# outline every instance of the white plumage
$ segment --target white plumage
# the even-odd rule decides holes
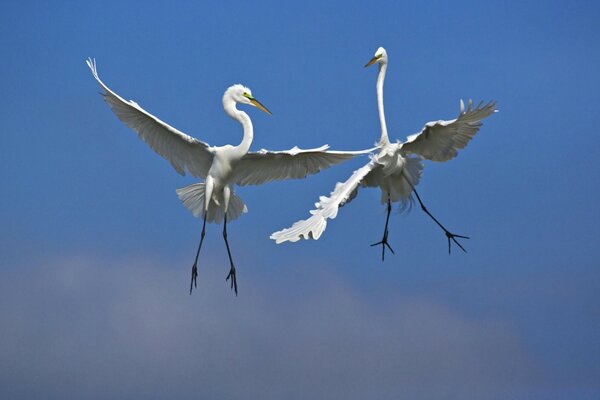
[[[326,228],[328,219],[332,219],[336,218],[339,208],[351,200],[356,196],[358,188],[362,181],[374,168],[378,166],[376,159],[373,156],[369,163],[354,172],[348,180],[342,183],[338,182],[329,197],[321,196],[315,205],[316,209],[309,211],[313,215],[305,220],[301,220],[296,222],[289,228],[276,232],[271,235],[271,239],[275,240],[277,244],[287,241],[296,242],[302,238],[318,240]]]
[[[192,270],[192,284],[196,283],[198,257],[204,236],[206,222],[224,222],[223,232],[231,266],[227,279],[232,278],[231,284],[237,295],[237,285],[235,277],[235,269],[229,249],[226,230],[227,221],[235,219],[248,210],[245,204],[234,192],[234,185],[258,185],[275,180],[303,178],[356,156],[370,152],[372,149],[361,151],[330,151],[326,145],[318,148],[302,150],[297,147],[284,151],[275,151],[261,150],[257,152],[249,152],[253,137],[253,127],[249,115],[235,107],[237,103],[252,105],[269,114],[271,113],[257,100],[253,97],[250,89],[238,84],[228,87],[223,96],[223,106],[226,114],[241,124],[243,128],[243,139],[239,145],[211,146],[172,127],[146,111],[134,101],[125,100],[105,85],[98,76],[95,60],[87,59],[87,64],[96,80],[103,90],[104,99],[120,120],[132,129],[156,152],[171,163],[177,172],[183,175],[186,171],[193,176],[205,180],[177,190],[178,196],[193,215],[204,219],[201,240]]]
[[[176,190],[178,196],[186,208],[196,217],[203,218],[204,213],[206,213],[206,220],[210,222],[221,223],[224,219],[224,208],[213,201],[208,204],[208,209],[206,209],[205,198],[205,183],[201,182],[192,184]],[[236,219],[248,210],[242,199],[232,192],[228,205],[227,214],[228,222]]]
[[[298,221],[288,228],[273,233],[270,237],[278,243],[287,241],[295,242],[301,239],[318,239],[326,228],[328,219],[333,219],[337,216],[339,208],[353,199],[357,194],[359,187],[379,187],[381,191],[381,202],[389,204],[383,239],[374,245],[382,244],[382,259],[386,246],[393,252],[387,241],[388,231],[387,227],[392,203],[399,202],[402,208],[409,204],[413,191],[423,210],[445,231],[450,246],[450,238],[461,247],[454,237],[466,237],[450,233],[427,211],[414,187],[419,183],[423,167],[422,158],[439,162],[449,160],[457,155],[457,151],[465,147],[482,125],[481,120],[495,113],[495,101],[473,107],[471,100],[466,110],[461,99],[458,118],[447,121],[441,120],[427,123],[420,132],[409,136],[405,142],[390,143],[385,118],[383,99],[383,86],[388,63],[387,52],[381,46],[366,67],[378,62],[379,68],[376,88],[381,134],[378,146],[380,151],[371,157],[369,163],[355,171],[346,182],[338,183],[328,197],[322,196],[308,219]]]
[[[496,102],[491,101],[486,104],[480,102],[477,106],[473,107],[473,103],[470,99],[466,111],[463,100],[460,100],[460,112],[456,119],[445,121],[443,120],[428,122],[422,130],[418,133],[408,136],[406,142],[402,143],[400,149],[403,155],[407,155],[414,154],[426,159],[433,161],[442,162],[447,161],[457,156],[459,150],[464,148],[474,136],[482,125],[481,120],[491,115],[497,111],[495,108]]]

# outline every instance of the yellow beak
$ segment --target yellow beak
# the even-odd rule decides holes
[[[270,115],[272,115],[272,113],[263,105],[256,99],[255,98],[251,98],[249,99],[252,104],[262,111]]]
[[[365,68],[370,66],[377,62],[381,57],[382,56],[376,56],[372,58],[365,66]]]

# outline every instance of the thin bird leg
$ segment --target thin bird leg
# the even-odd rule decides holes
[[[230,270],[228,275],[226,279],[227,282],[231,277],[231,289],[235,290],[236,297],[238,293],[236,275],[235,267],[233,262],[227,238],[227,218],[225,213],[224,220],[224,224],[223,235],[225,242],[229,258],[230,264]]]
[[[197,278],[198,274],[197,269],[197,263],[199,255],[205,235],[206,218],[206,214],[205,212],[204,216],[200,242],[198,247],[197,252],[194,263],[192,269],[191,281],[190,286],[190,295],[191,295],[193,287],[197,287]]]
[[[413,185],[407,177],[403,175],[403,176],[410,185],[420,205],[422,210],[444,231],[446,236],[448,240],[448,249],[449,255],[451,252],[451,240],[462,250],[466,253],[467,252],[463,246],[455,238],[469,239],[469,237],[452,233],[445,228],[435,217],[431,214],[423,203],[418,193]]]
[[[379,245],[382,245],[382,261],[384,261],[385,253],[385,247],[387,246],[390,251],[395,255],[394,251],[389,244],[387,240],[388,238],[388,232],[389,234],[388,227],[389,219],[391,211],[391,205],[390,196],[388,192],[387,211],[387,213],[385,226],[382,240],[376,243],[374,243],[370,245],[371,247]]]

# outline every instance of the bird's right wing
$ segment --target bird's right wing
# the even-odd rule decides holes
[[[359,187],[367,175],[380,165],[373,157],[369,163],[355,171],[348,180],[342,183],[338,182],[329,197],[321,196],[315,205],[316,209],[309,212],[313,215],[308,219],[295,222],[292,226],[274,233],[270,237],[278,244],[286,241],[295,242],[302,238],[318,240],[326,228],[327,224],[327,219],[334,219],[337,215],[339,208],[353,199],[356,195]]]
[[[198,140],[172,127],[146,111],[135,102],[125,100],[106,86],[100,79],[97,72],[95,60],[89,58],[86,62],[93,75],[103,90],[104,99],[118,118],[137,133],[141,139],[145,142],[156,152],[171,163],[178,173],[184,175],[186,170],[192,175],[199,178],[206,178],[213,159],[213,154],[208,144]]]

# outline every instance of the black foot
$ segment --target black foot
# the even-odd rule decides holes
[[[197,287],[197,278],[198,274],[197,269],[197,263],[194,263],[193,267],[192,268],[191,280],[190,287],[190,295],[191,295],[193,288]]]
[[[448,240],[448,249],[449,255],[451,252],[451,240],[462,250],[466,253],[467,252],[463,246],[456,240],[456,238],[469,239],[471,239],[469,237],[461,235],[454,234],[446,230],[445,229],[445,234]]]
[[[231,268],[227,277],[226,276],[226,281],[228,281],[231,277],[231,289],[233,289],[235,291],[236,297],[238,293],[237,284],[235,267],[231,266]]]
[[[386,229],[383,237],[381,241],[374,243],[370,245],[371,247],[379,245],[383,246],[382,247],[382,261],[384,261],[385,254],[385,250],[386,246],[393,253],[391,254],[395,254],[394,250],[392,249],[387,240],[389,231]]]

